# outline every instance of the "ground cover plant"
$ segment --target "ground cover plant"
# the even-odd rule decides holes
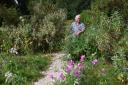
[[[3,85],[21,85],[25,84],[25,85],[30,83],[36,80],[40,77],[44,75],[41,74],[41,71],[46,70],[48,66],[50,63],[50,55],[45,56],[47,55],[38,54],[34,55],[30,54],[32,55],[19,56],[4,54],[0,54],[0,76],[1,74],[0,80],[0,84]]]

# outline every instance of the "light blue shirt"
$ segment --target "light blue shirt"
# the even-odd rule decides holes
[[[74,33],[81,31],[79,30],[84,30],[85,28],[85,27],[84,23],[81,23],[79,24],[75,22],[74,21],[71,25],[71,31]]]

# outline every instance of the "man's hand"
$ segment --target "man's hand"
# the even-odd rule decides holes
[[[83,29],[79,31],[78,30],[77,35],[79,35],[85,30]]]
[[[83,29],[82,29],[77,32],[73,34],[76,36],[78,36],[85,30]]]
[[[79,36],[80,32],[81,31],[79,31],[75,33],[75,36]]]

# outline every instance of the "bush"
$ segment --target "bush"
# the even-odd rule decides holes
[[[2,5],[0,5],[0,14],[1,22],[0,20],[1,25],[0,26],[3,25],[14,25],[18,24],[18,14],[15,8],[9,7],[11,8],[8,8]]]
[[[83,73],[79,81],[80,81],[79,84],[82,85],[86,84],[93,85],[109,85],[107,84],[112,85],[116,85],[114,84],[119,85],[123,84],[126,85],[127,85],[127,77],[128,75],[126,75],[126,72],[124,72],[116,68],[114,68],[111,64],[105,63],[107,62],[102,59],[98,59],[98,64],[96,65],[91,65],[91,63],[87,61],[85,65],[86,69],[85,67],[85,71],[83,71]],[[123,75],[122,77],[119,75]],[[121,79],[118,78],[121,77]]]
[[[91,56],[91,54],[96,52],[96,53],[98,57],[103,56],[109,59],[115,54],[115,51],[113,50],[118,49],[116,48],[120,46],[118,44],[124,36],[124,31],[126,32],[125,28],[124,27],[124,23],[123,25],[122,19],[118,12],[115,12],[111,17],[107,17],[106,15],[102,13],[98,16],[97,17],[96,19],[99,19],[92,22],[91,20],[90,20],[92,24],[88,27],[86,29],[84,33],[82,34],[77,38],[75,38],[71,40],[71,39],[70,37],[67,41],[66,48],[68,52],[73,56],[71,57],[76,57],[76,59],[78,55],[82,53],[86,53],[88,57],[90,54]],[[126,42],[128,41],[123,41]],[[88,17],[87,15],[86,17]]]
[[[58,7],[63,8],[67,10],[67,15],[69,19],[74,17],[74,16],[78,14],[84,9],[88,9],[90,6],[91,1],[89,0],[84,1],[86,0],[69,0],[71,1],[67,0],[54,0],[54,2]]]
[[[100,13],[97,11],[97,12],[89,10],[83,10],[81,13],[81,21],[85,22],[87,26],[89,26],[93,24],[97,24],[95,23],[98,22],[98,17]]]
[[[34,15],[31,19],[32,22],[30,22],[34,25],[32,31],[32,36],[33,44],[34,48],[39,49],[37,48],[41,48],[42,50],[42,47],[44,51],[51,50],[57,47],[58,43],[60,43],[62,38],[64,37],[64,22],[66,18],[66,15],[65,10],[61,9],[59,9],[54,5],[47,3],[43,4],[41,3],[37,3],[39,4],[35,5],[34,9],[35,13],[34,11]]]
[[[7,52],[8,53],[11,48],[16,48],[19,53],[19,54],[23,54],[29,52],[30,52],[31,48],[28,47],[31,45],[30,36],[30,34],[29,34],[31,30],[31,28],[30,24],[24,24],[26,25],[21,26],[23,25],[20,25],[16,28],[15,26],[9,27],[1,27],[0,29],[2,38],[1,39],[2,43],[1,41],[1,47],[3,52]]]
[[[78,85],[85,85],[83,84],[96,85],[118,85],[122,84],[127,85],[128,80],[127,79],[128,75],[127,74],[127,51],[128,53],[127,46],[127,37],[126,37],[128,33],[127,28],[123,22],[123,19],[121,15],[116,10],[109,18],[107,14],[99,12],[99,11],[94,12],[90,10],[86,11],[83,11],[81,15],[84,23],[88,22],[86,23],[91,26],[89,26],[85,29],[84,33],[79,36],[80,37],[74,38],[70,37],[66,40],[66,44],[65,48],[66,50],[69,54],[68,58],[74,59],[74,60],[78,59],[81,54],[86,54],[85,69],[83,72],[83,73],[79,79],[78,80]],[[59,83],[59,85],[63,84],[64,85],[70,84],[74,84],[74,77],[70,77],[69,75],[69,79],[61,83]],[[98,59],[98,64],[96,65],[92,65],[91,63],[93,58],[94,60],[95,58]],[[111,60],[111,64],[110,62]]]
[[[61,44],[61,42],[64,37],[64,22],[66,18],[66,15],[65,10],[57,8],[55,5],[46,3],[42,4],[43,3],[35,3],[33,7],[33,14],[29,20],[29,17],[27,16],[23,16],[19,17],[19,20],[20,22],[18,26],[8,26],[0,27],[1,36],[4,36],[0,39],[1,43],[0,44],[2,49],[7,52],[12,48],[16,48],[19,52],[20,54],[24,54],[28,52],[37,52],[41,51],[45,52],[53,50],[58,50]]]
[[[123,64],[124,63],[126,64],[127,61],[123,60],[125,59],[118,60],[120,59],[118,58],[112,58],[114,59],[116,63],[114,66],[111,64],[108,64],[104,58],[95,59],[96,56],[94,54],[90,56],[89,56],[88,60],[85,56],[85,60],[83,65],[84,67],[82,68],[84,68],[81,72],[80,70],[80,75],[79,73],[77,74],[81,76],[77,77],[76,78],[75,74],[72,73],[72,71],[71,72],[68,76],[68,72],[66,75],[65,73],[65,77],[66,77],[64,81],[58,81],[54,84],[57,85],[86,85],[84,84],[89,85],[109,85],[107,84],[112,85],[127,85],[128,80],[127,79],[128,76],[126,68],[124,68],[124,67],[128,67]],[[122,64],[120,63],[120,64],[122,67],[122,68],[117,67],[115,66],[117,64],[118,66],[119,64],[119,60],[121,62],[123,62]],[[74,67],[78,67],[76,66],[75,66]],[[74,69],[72,68],[73,71]],[[79,61],[78,63],[80,63]]]
[[[103,1],[97,0],[92,0],[91,9],[91,10],[96,11],[105,12],[108,16],[112,16],[110,15],[112,14],[116,11],[118,11],[121,15],[126,22],[128,18],[127,14],[128,12],[127,8],[128,10],[128,1],[126,0],[101,0]]]

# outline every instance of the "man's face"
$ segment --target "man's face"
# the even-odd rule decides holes
[[[80,18],[79,16],[76,20],[76,22],[78,22],[79,24],[80,20]]]

